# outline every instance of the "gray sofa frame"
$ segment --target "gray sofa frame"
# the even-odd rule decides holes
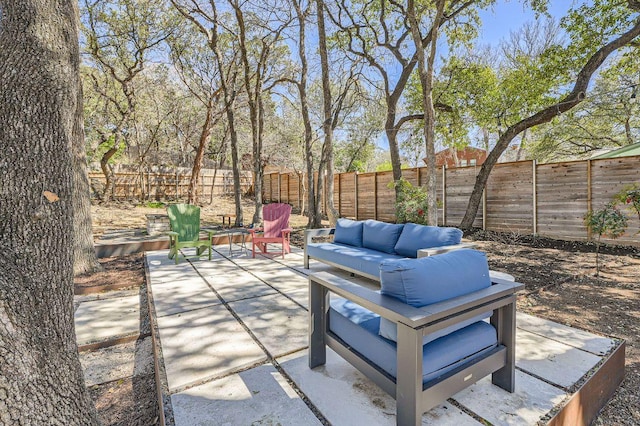
[[[472,293],[420,308],[415,308],[391,297],[386,296],[328,272],[320,272],[309,275],[310,299],[309,315],[310,327],[309,368],[314,368],[326,364],[326,347],[328,346],[389,394],[397,400],[397,425],[420,425],[422,414],[441,403],[451,396],[485,376],[492,374],[492,383],[510,392],[515,390],[515,311],[516,291],[525,288],[523,284],[492,277],[492,286]],[[365,354],[358,353],[328,329],[329,293],[334,293],[396,323],[398,327],[397,356],[397,380],[390,376],[367,359]],[[478,359],[473,360],[442,376],[423,384],[422,343],[423,336],[488,311],[494,311],[490,322],[497,330],[498,346]]]
[[[313,237],[327,237],[335,234],[335,228],[322,228],[318,229],[309,229],[305,230],[304,241],[304,268],[309,270],[309,260],[313,258],[314,259],[329,265],[349,272],[361,276],[377,281],[379,281],[379,276],[370,275],[362,271],[339,264],[322,259],[319,259],[309,256],[307,250],[307,245],[312,242]],[[421,249],[417,253],[418,258],[444,253],[454,250],[465,248],[473,248],[476,246],[472,243],[460,243],[460,244],[437,247]]]

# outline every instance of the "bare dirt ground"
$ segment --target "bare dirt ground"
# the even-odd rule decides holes
[[[593,245],[529,237],[478,232],[467,237],[478,242],[478,249],[487,253],[491,268],[509,273],[527,286],[518,299],[518,310],[594,333],[626,339],[626,379],[594,423],[598,425],[640,425],[640,396],[637,391],[640,387],[640,252],[637,248],[605,247],[601,256],[602,269],[599,276],[595,276],[595,255]],[[157,411],[139,409],[157,405],[155,390],[151,385],[124,380],[120,383],[112,383],[90,390],[105,424],[114,425],[153,425],[157,420]],[[145,228],[145,213],[157,213],[163,210],[123,204],[113,205],[98,205],[93,207],[94,232],[98,235],[110,229]],[[122,281],[131,282],[131,271],[144,281],[141,255],[105,260],[110,265],[107,271],[83,278],[79,285],[107,284]],[[202,221],[204,226],[221,224],[220,214],[234,212],[232,199],[224,199],[215,205],[202,208]],[[293,244],[301,244],[306,217],[293,215],[292,226],[298,229],[292,236]],[[244,207],[246,222],[250,222],[253,210],[251,202],[247,202]]]

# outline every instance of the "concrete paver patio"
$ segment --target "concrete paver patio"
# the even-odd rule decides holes
[[[334,425],[395,425],[395,401],[329,349],[326,365],[310,371],[307,364],[307,314],[308,270],[302,269],[302,250],[295,248],[285,259],[259,256],[253,259],[243,251],[235,250],[230,256],[228,244],[217,247],[211,262],[204,257],[177,265],[168,259],[166,250],[148,252],[146,258],[154,307],[152,314],[159,335],[157,341],[165,368],[169,400],[176,425],[217,424],[242,425],[256,424],[313,425],[327,421]],[[612,340],[524,314],[517,313],[516,392],[512,394],[494,386],[485,378],[424,415],[423,424],[437,425],[498,424],[534,424],[571,396],[574,385],[596,366],[618,344]],[[326,270],[328,266],[312,262],[311,271]]]

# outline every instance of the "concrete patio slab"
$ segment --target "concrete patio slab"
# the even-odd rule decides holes
[[[319,421],[287,382],[272,365],[267,364],[189,389],[171,396],[176,425],[204,425],[209,424],[232,425],[288,425],[292,426],[305,425],[322,425]]]
[[[287,292],[286,291],[287,296],[288,296],[296,302],[303,307],[308,310],[309,308],[309,297],[308,284],[307,287]]]
[[[148,265],[150,265],[150,271],[151,285],[155,285],[160,284],[191,279],[199,279],[197,272],[189,262],[182,262],[176,266],[175,264],[169,265],[161,265],[157,267],[152,263],[156,261],[148,261]]]
[[[84,345],[105,340],[112,338],[138,334],[140,329],[140,298],[138,295],[88,301],[80,303],[74,314],[76,334],[78,345]]]
[[[519,312],[517,318],[517,326],[522,329],[566,344],[600,356],[609,352],[615,344],[611,339],[593,334],[588,332],[539,318],[523,313]]]
[[[202,267],[198,266],[198,270],[206,280],[220,295],[224,300],[228,302],[250,298],[264,296],[277,293],[277,291],[248,272],[241,269],[231,261],[225,259],[219,261],[214,268],[209,264]]]
[[[567,396],[562,390],[520,371],[516,370],[516,392],[510,393],[496,386],[492,385],[490,377],[486,377],[452,397],[455,400],[493,425],[534,425],[548,412],[563,401]]]
[[[216,305],[184,313],[157,318],[168,384],[170,391],[175,391],[189,385],[195,385],[219,376],[265,361],[267,356],[223,305]]]
[[[308,288],[308,281],[307,276],[282,266],[280,263],[264,258],[249,259],[234,259],[234,263],[241,267],[260,279],[268,283],[277,290],[286,294],[296,290]]]
[[[521,329],[516,329],[516,366],[528,372],[544,378],[560,386],[567,388],[576,382],[599,362],[601,358],[597,356],[570,346]]]
[[[312,370],[308,368],[307,347],[308,312],[305,308],[308,304],[308,273],[330,267],[313,261],[311,270],[302,269],[302,257],[299,252],[288,254],[284,259],[259,256],[254,259],[237,252],[228,257],[228,246],[223,245],[212,261],[197,260],[189,263],[196,274],[189,273],[189,279],[199,277],[221,294],[233,314],[221,303],[178,314],[156,317],[176,426],[216,423],[239,424],[314,424],[318,420],[296,395],[283,397],[296,388],[333,425],[395,425],[395,401],[331,350],[327,348],[327,365]],[[490,379],[485,378],[424,415],[422,424],[462,426],[484,424],[534,425],[554,410],[562,409],[569,399],[597,405],[597,393],[590,389],[582,393],[568,394],[568,389],[575,390],[575,384],[594,374],[593,366],[604,361],[614,348],[618,354],[623,352],[615,341],[537,318],[518,313],[516,357],[516,392],[511,394],[491,384]],[[209,286],[193,285],[203,292],[170,291],[171,283],[151,283],[154,299],[161,295],[168,305],[172,295],[205,302],[206,297],[216,298]],[[375,282],[332,270],[343,278],[373,289],[380,287]],[[624,357],[616,354],[614,362],[608,363],[602,374],[622,369]],[[273,366],[276,361],[292,381],[285,385],[280,384],[281,377]],[[291,413],[298,413],[298,405],[302,414],[288,415],[277,410],[292,403]],[[172,269],[160,261],[159,268]],[[274,358],[270,359],[260,345]]]
[[[179,313],[222,303],[207,284],[201,277],[197,276],[190,279],[182,280],[171,282],[166,282],[155,286],[153,293],[154,302],[156,313],[158,317]]]
[[[396,401],[334,352],[328,348],[326,364],[313,370],[308,368],[307,350],[278,359],[279,364],[333,426],[357,426],[364,425],[371,426],[396,425]],[[448,425],[455,426],[480,425],[477,421],[449,403],[445,403],[423,415],[422,425]]]
[[[243,300],[230,303],[231,307],[269,352],[271,356],[275,357],[296,351],[308,346],[308,315],[307,311],[288,299],[279,294]]]

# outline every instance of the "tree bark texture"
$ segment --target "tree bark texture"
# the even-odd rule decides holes
[[[82,84],[78,78],[78,87],[73,139],[73,162],[74,188],[73,195],[74,225],[74,263],[73,270],[75,275],[85,274],[101,270],[96,254],[94,246],[91,214],[90,185],[88,175],[88,168],[85,149]]]
[[[3,254],[0,258],[0,425],[98,425],[96,413],[85,386],[76,343],[73,319],[73,197],[74,188],[73,153],[78,96],[79,62],[77,3],[70,1],[36,0],[0,0],[0,138],[3,148],[0,164],[0,249]]]
[[[316,0],[317,11],[319,48],[321,66],[323,102],[323,131],[324,135],[323,156],[326,164],[327,188],[327,213],[331,227],[336,225],[339,213],[335,207],[334,202],[334,174],[332,112],[332,106],[331,89],[328,59],[328,51],[326,37],[326,32],[324,18],[324,0]],[[322,175],[322,167],[319,171]]]
[[[418,68],[422,91],[422,101],[424,112],[424,134],[426,150],[426,160],[427,171],[426,175],[427,199],[427,220],[430,225],[437,226],[436,172],[437,173],[435,154],[435,112],[432,94],[433,86],[434,63],[438,36],[438,30],[442,20],[445,0],[438,0],[436,6],[437,10],[430,33],[429,42],[430,50],[428,58],[425,58],[425,47],[419,25],[419,20],[417,16],[414,1],[408,0],[408,18],[414,43],[416,47],[416,53],[418,61]]]
[[[214,104],[212,99],[211,98],[206,106],[206,112],[205,121],[202,127],[198,146],[193,164],[191,176],[188,189],[188,203],[193,204],[198,202],[198,187],[202,165],[203,163],[205,149],[208,143],[211,132]]]
[[[314,176],[314,158],[312,154],[313,133],[309,110],[307,94],[307,80],[308,68],[306,52],[306,18],[308,10],[303,11],[299,2],[295,0],[293,2],[296,12],[298,24],[298,34],[299,38],[298,47],[298,53],[300,61],[300,78],[296,85],[298,89],[300,98],[301,115],[304,126],[304,135],[305,159],[307,184],[308,216],[307,228],[320,228],[322,219],[320,208],[321,203],[316,203],[316,186]]]
[[[476,178],[473,191],[470,197],[467,209],[460,225],[463,230],[471,229],[481,201],[483,192],[492,169],[502,154],[517,135],[524,131],[537,125],[551,121],[555,117],[571,109],[583,101],[591,78],[611,53],[630,43],[640,35],[640,19],[638,19],[633,27],[597,50],[585,63],[576,78],[574,86],[570,93],[563,98],[557,103],[549,106],[530,116],[508,127],[498,140],[495,146],[488,155]]]

